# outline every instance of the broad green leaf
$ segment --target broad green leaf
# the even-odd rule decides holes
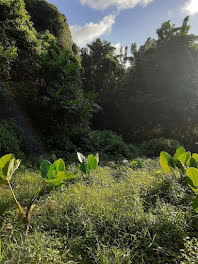
[[[9,181],[11,180],[12,176],[18,168],[19,167],[21,162],[20,160],[17,160],[14,158],[10,160],[8,167],[7,175],[6,179]]]
[[[187,162],[191,157],[191,153],[189,152],[185,152],[181,154],[178,158],[178,160],[182,161],[182,162],[185,166]]]
[[[75,175],[72,173],[64,171],[58,171],[55,178],[54,178],[47,180],[48,183],[52,183],[53,185],[58,186],[64,183],[64,181],[69,180],[75,178]]]
[[[196,153],[195,152],[192,156],[192,159],[193,157],[196,161],[197,163],[198,161],[198,154]]]
[[[56,166],[54,163],[50,165],[47,175],[47,179],[49,179],[54,178],[57,172],[56,170]]]
[[[57,171],[65,171],[65,164],[63,160],[64,159],[60,159],[56,160],[53,164],[55,165]]]
[[[162,151],[160,154],[160,164],[162,168],[166,173],[170,173],[172,167],[173,169],[174,167],[174,162],[172,157],[166,152]]]
[[[88,163],[91,169],[95,170],[97,167],[97,160],[95,156],[91,154],[88,156]]]
[[[82,162],[87,163],[87,160],[81,153],[77,152],[77,156],[79,161],[81,162],[79,163],[84,163]]]
[[[51,165],[51,163],[49,161],[45,160],[43,160],[40,166],[40,169],[41,175],[43,178],[47,178],[47,176],[49,169]]]
[[[193,205],[192,203],[193,208],[197,214],[198,212],[198,194],[193,201]]]
[[[7,177],[8,168],[9,164],[12,159],[16,159],[15,158],[13,154],[8,154],[0,158],[0,177],[2,177],[2,173],[4,177]]]
[[[175,159],[175,163],[178,168],[178,170],[179,168],[181,172],[184,173],[186,172],[186,168],[182,161],[181,161],[177,159],[176,161]]]
[[[182,147],[177,148],[176,152],[173,157],[174,160],[177,160],[180,155],[185,152],[186,152],[184,147],[180,146]]]
[[[198,192],[198,169],[196,168],[188,168],[186,172],[186,180],[189,186],[191,187],[194,192]]]
[[[187,166],[197,168],[197,163],[195,159],[191,157],[187,162],[186,164]]]

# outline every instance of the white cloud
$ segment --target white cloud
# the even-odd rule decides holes
[[[85,4],[95,9],[104,10],[109,7],[114,6],[119,10],[127,9],[132,8],[133,8],[138,5],[145,6],[152,2],[154,0],[79,0],[83,5]]]
[[[122,46],[120,42],[117,43],[113,45],[115,48],[115,54],[118,55],[120,54],[120,51]]]
[[[91,22],[86,24],[83,26],[73,25],[75,26],[70,26],[71,34],[72,32],[72,37],[74,42],[81,47],[106,33],[110,33],[113,25],[115,22],[116,15],[112,14],[111,15],[105,16],[98,24],[96,23]]]
[[[184,12],[192,15],[198,13],[198,0],[187,0],[182,8],[183,13]]]

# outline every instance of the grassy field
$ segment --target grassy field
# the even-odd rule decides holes
[[[141,168],[134,168],[121,164],[109,163],[105,166],[99,168],[86,177],[82,175],[75,163],[67,168],[71,171],[76,173],[76,178],[67,185],[60,187],[47,188],[40,198],[36,203],[31,220],[31,229],[26,239],[24,233],[24,228],[19,219],[12,196],[6,186],[0,188],[0,228],[1,250],[0,263],[5,264],[31,263],[40,264],[48,264],[52,263],[61,264],[92,264],[113,264],[174,263],[187,264],[198,263],[198,217],[191,207],[191,203],[193,194],[187,185],[174,175],[158,174],[154,173],[159,169],[159,160],[145,159]],[[36,170],[21,168],[12,179],[13,187],[20,202],[25,206],[30,198],[36,193],[44,181]]]

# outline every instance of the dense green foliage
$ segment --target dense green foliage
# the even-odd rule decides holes
[[[197,43],[197,36],[189,34],[190,27],[188,24],[189,17],[185,18],[181,27],[177,27],[169,21],[162,24],[162,27],[157,30],[158,39],[156,40],[149,38],[144,45],[138,49],[133,44],[131,50],[132,54],[131,61],[132,65],[128,73],[128,78],[126,83],[123,103],[121,108],[124,112],[122,117],[130,115],[129,126],[133,123],[141,125],[145,123],[159,123],[166,127],[181,127],[197,122],[196,111],[197,113],[197,92],[196,94],[197,80],[198,50]],[[135,111],[136,115],[132,115]]]
[[[59,12],[55,6],[49,3],[45,0],[40,1],[36,0],[25,0],[25,3],[26,9],[30,15],[32,21],[37,32],[43,32],[47,30],[52,34],[58,39],[58,43],[61,47],[66,48],[70,50],[72,50],[73,41],[72,40],[70,30],[65,16],[59,13]]]
[[[179,140],[186,137],[182,135],[189,132],[191,127],[197,127],[197,78],[198,56],[197,36],[189,33],[190,27],[188,23],[189,17],[186,17],[181,26],[172,25],[170,21],[163,23],[161,28],[157,29],[157,39],[153,39],[149,38],[141,47],[137,48],[136,44],[132,44],[131,49],[131,56],[123,58],[130,63],[130,67],[126,69],[119,55],[115,55],[113,46],[109,43],[98,40],[92,43],[87,45],[87,49],[82,49],[82,65],[84,68],[82,75],[83,86],[90,90],[99,93],[100,103],[103,109],[93,120],[95,128],[112,129],[122,134],[129,142],[140,142],[155,137],[155,128],[162,128],[156,137],[171,137]],[[181,135],[174,133],[176,130],[181,131]],[[188,132],[186,128],[188,125]]]
[[[178,172],[184,175],[185,175],[185,179],[190,188],[191,188],[196,195],[196,196],[193,200],[192,205],[194,210],[198,213],[198,155],[197,153],[191,154],[191,152],[186,152],[184,147],[180,147],[178,148],[177,148],[175,153],[173,157],[168,153],[164,151],[163,150],[160,154],[160,163],[162,168],[166,173],[170,173],[172,171],[180,171]],[[160,172],[159,170],[158,173]]]
[[[93,97],[84,93],[81,87],[80,72],[80,66],[77,58],[72,51],[72,42],[69,30],[64,16],[60,14],[54,6],[49,4],[45,1],[27,1],[28,14],[23,0],[6,1],[0,0],[0,21],[1,25],[0,30],[1,41],[0,46],[0,58],[1,80],[3,80],[6,91],[6,96],[11,96],[20,108],[31,121],[32,127],[37,130],[44,141],[45,137],[52,137],[56,134],[67,129],[86,127],[87,129],[91,117],[96,108]],[[42,21],[41,17],[46,18]],[[42,15],[44,11],[46,16]],[[41,16],[38,11],[42,12]]]

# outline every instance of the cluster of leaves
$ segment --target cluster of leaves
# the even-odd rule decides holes
[[[172,169],[173,170],[177,169],[181,173],[186,175],[186,181],[187,183],[194,192],[196,195],[195,199],[193,201],[193,208],[198,214],[198,154],[196,153],[191,154],[191,152],[186,152],[184,147],[179,147],[173,157],[171,155],[164,151],[161,152],[160,157],[160,163],[163,170],[167,173],[170,173]],[[157,172],[160,173],[160,171]]]
[[[67,171],[66,170],[64,161],[61,159],[59,159],[53,162],[55,163],[51,164],[49,161],[45,160],[43,160],[40,167],[41,175],[45,180],[47,183],[51,183],[55,186],[58,186],[64,183],[66,181],[75,178],[74,174],[71,173]]]
[[[92,154],[90,154],[87,158],[82,154],[78,152],[77,151],[77,156],[80,163],[79,166],[80,170],[85,174],[89,174],[91,170],[96,170],[98,166],[99,160],[99,156],[98,152],[95,156]]]

